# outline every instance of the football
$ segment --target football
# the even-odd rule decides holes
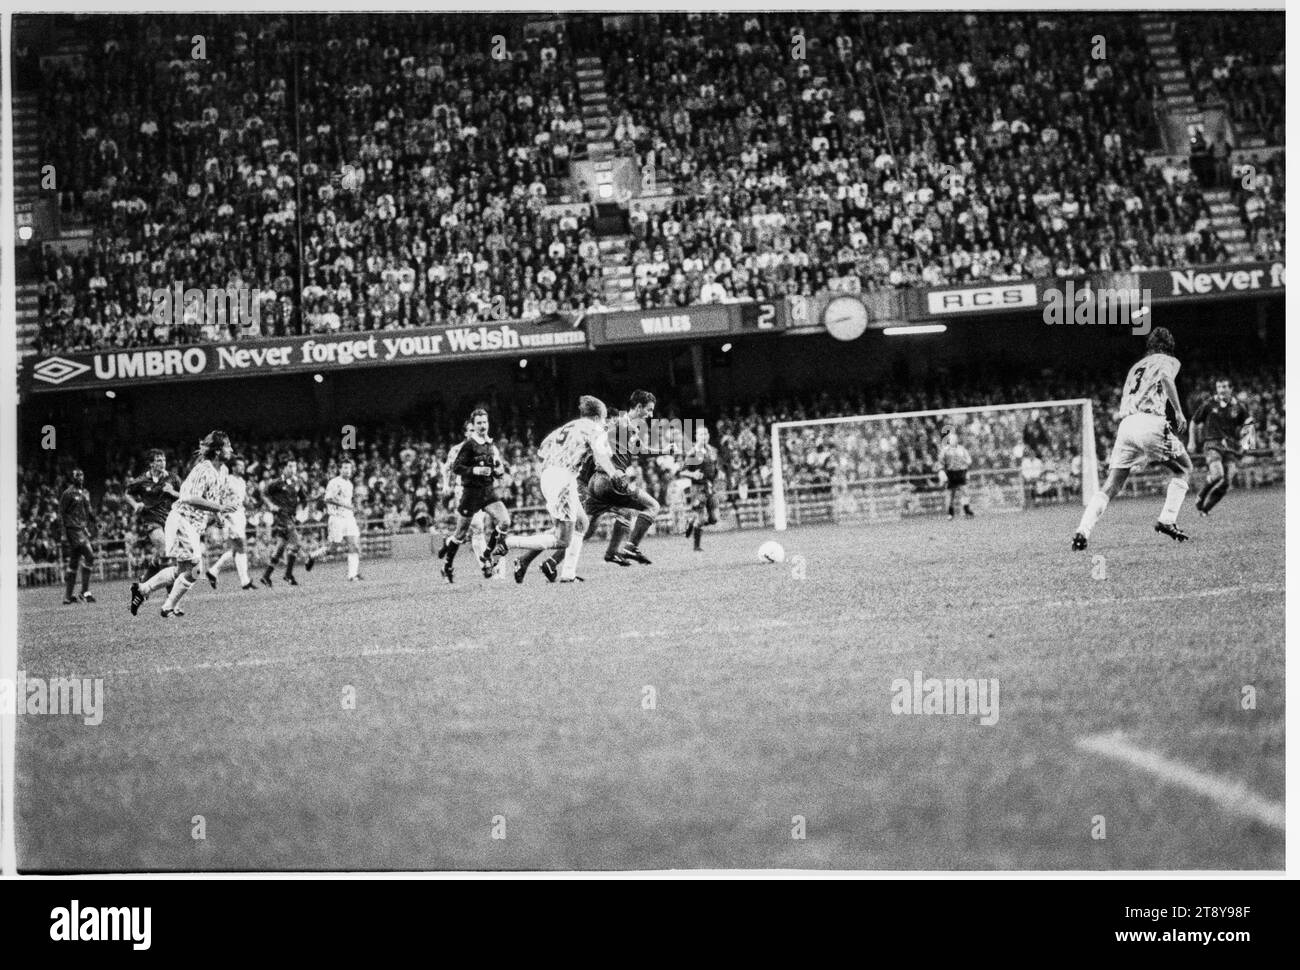
[[[759,547],[758,554],[760,561],[771,563],[780,563],[785,561],[785,551],[782,545],[775,541],[770,540],[765,542]]]

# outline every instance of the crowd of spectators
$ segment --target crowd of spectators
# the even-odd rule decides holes
[[[1239,136],[1261,137],[1266,145],[1285,145],[1285,101],[1284,22],[1279,15],[1238,10],[1230,12],[1180,12],[1173,18],[1176,45],[1187,71],[1198,105],[1202,107],[1220,106],[1225,108]]]
[[[663,15],[657,32],[628,34],[605,60],[616,109],[615,140],[674,185],[680,198],[664,212],[633,211],[634,269],[644,306],[813,293],[830,286],[861,290],[1141,269],[1217,261],[1227,253],[1210,228],[1210,211],[1190,173],[1149,170],[1143,155],[1155,133],[1151,104],[1153,70],[1137,18],[1110,15],[1028,14]]]
[[[646,307],[815,293],[829,286],[866,290],[1209,263],[1227,258],[1197,181],[1187,169],[1149,170],[1143,152],[1154,145],[1153,70],[1138,18],[1115,13],[663,14],[582,38],[582,52],[562,33],[531,33],[522,17],[417,14],[101,16],[82,21],[90,47],[80,60],[45,60],[39,91],[43,159],[55,167],[64,217],[94,231],[82,252],[36,252],[40,322],[33,348],[44,353],[290,333],[448,325],[493,318],[528,319],[603,305],[602,259],[591,215],[546,206],[575,200],[568,165],[586,143],[575,64],[583,52],[602,56],[616,143],[675,192],[664,212],[632,204],[629,251],[638,300]],[[1229,15],[1194,17],[1183,37],[1199,83],[1212,84],[1243,122],[1264,129],[1281,125],[1280,25],[1263,40]],[[179,283],[188,288],[240,291],[256,313],[156,321],[154,297]],[[1267,231],[1252,234],[1255,249],[1280,250],[1281,171],[1263,201]]]
[[[1027,478],[1079,476],[1080,408],[1054,408],[822,426],[783,434],[783,467],[786,487],[841,486],[870,479],[929,480],[937,474],[936,460],[943,430],[953,427],[980,470],[1018,470]],[[236,443],[247,462],[249,524],[256,536],[269,536],[270,518],[261,502],[260,487],[292,456],[310,498],[295,513],[302,524],[324,522],[323,488],[346,454],[356,461],[354,502],[359,516],[370,528],[430,530],[447,524],[454,490],[443,472],[448,450],[460,437],[449,427],[362,429],[352,449],[343,449],[337,437],[266,440]],[[1058,380],[1039,380],[919,389],[884,386],[853,394],[822,393],[723,408],[711,422],[720,462],[718,489],[738,501],[764,496],[772,484],[771,424],[779,421],[1089,397],[1093,399],[1098,459],[1104,463],[1117,427],[1118,388]],[[40,459],[19,469],[19,546],[24,562],[49,562],[59,558],[58,496],[67,482],[68,460]],[[545,430],[514,415],[509,427],[493,430],[507,468],[499,484],[503,499],[515,510],[543,505],[537,474],[537,446]],[[132,451],[112,456],[103,482],[91,483],[100,540],[135,545],[134,518],[124,497],[125,483],[145,470],[146,455]],[[1285,380],[1281,370],[1226,374],[1256,421],[1255,448],[1277,452],[1285,445]],[[666,506],[674,505],[683,448],[678,442],[661,454],[635,460],[629,473]],[[172,470],[183,476],[193,459],[188,450],[168,449]],[[1184,406],[1190,415],[1210,391],[1190,392]]]
[[[485,18],[470,15],[190,15],[97,17],[85,25],[95,38],[81,61],[50,60],[39,91],[43,158],[54,166],[66,218],[83,218],[94,236],[84,252],[39,254],[41,324],[35,347],[43,352],[276,334],[457,324],[494,312],[524,319],[589,305],[599,288],[598,253],[588,217],[544,214],[547,202],[561,201],[568,160],[584,139],[571,52],[561,35],[524,36],[521,17],[504,36]],[[179,282],[185,288],[235,290],[256,294],[260,312],[247,319],[187,319],[181,328],[152,318],[153,295]]]

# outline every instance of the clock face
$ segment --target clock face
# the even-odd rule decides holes
[[[829,302],[823,312],[823,323],[829,333],[837,339],[847,341],[856,339],[864,333],[868,322],[868,314],[865,306],[857,297],[847,296],[839,296]]]

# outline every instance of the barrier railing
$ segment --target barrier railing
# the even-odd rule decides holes
[[[101,581],[137,577],[151,557],[140,547],[131,548],[124,539],[91,543],[95,550],[95,564],[92,570],[92,580]],[[380,518],[361,523],[361,556],[366,559],[386,558],[392,555],[393,530]],[[56,584],[63,582],[65,560],[62,553],[56,562],[18,563],[18,583],[20,587]],[[267,562],[276,544],[271,540],[269,526],[249,528],[246,543],[251,568],[263,567]],[[299,527],[303,553],[311,552],[326,541],[326,522],[302,523]],[[207,556],[209,563],[224,550],[224,543],[218,540],[207,544]],[[338,551],[325,556],[326,562],[340,557]]]
[[[940,514],[946,509],[946,491],[930,476],[898,476],[863,479],[836,484],[786,486],[787,516],[790,525],[826,523],[840,524]],[[969,490],[985,511],[1012,511],[1041,505],[1078,504],[1080,483],[1065,477],[1056,482],[1024,481],[1018,468],[971,470]],[[723,530],[772,528],[773,522],[770,487],[719,493],[719,528]],[[1254,489],[1285,483],[1285,456],[1282,450],[1248,453],[1238,466],[1233,485],[1237,488]],[[99,581],[134,576],[145,561],[120,540],[97,545],[93,577]],[[392,555],[393,535],[420,531],[410,524],[392,530],[381,520],[371,520],[361,533],[362,558],[385,558]],[[63,582],[63,558],[56,562],[18,564],[19,586],[40,586]],[[1163,493],[1169,476],[1162,469],[1145,469],[1130,476],[1119,498]],[[511,510],[513,532],[522,533],[541,531],[550,526],[550,517],[543,506],[527,506]],[[657,534],[681,534],[690,511],[683,506],[663,507],[654,527]],[[264,565],[273,547],[267,527],[250,530],[248,545],[251,567]],[[304,551],[311,551],[325,540],[325,522],[300,525]],[[432,520],[436,531],[444,533],[454,529],[455,515],[441,512]],[[604,539],[612,520],[606,516],[596,533]],[[1199,471],[1204,469],[1204,460],[1198,455],[1193,461]],[[220,543],[208,546],[210,557],[223,547]]]

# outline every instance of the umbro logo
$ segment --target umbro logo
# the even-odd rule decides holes
[[[32,375],[35,379],[48,383],[58,385],[89,370],[88,365],[56,356],[43,360],[33,368]]]

